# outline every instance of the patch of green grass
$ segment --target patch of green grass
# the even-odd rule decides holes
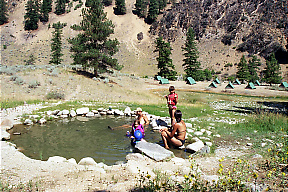
[[[1,103],[1,110],[4,109],[10,108],[14,108],[18,106],[24,105],[24,103],[29,104],[37,104],[43,102],[40,100],[28,100],[24,102],[25,101],[12,100],[6,99],[8,100],[2,100]]]

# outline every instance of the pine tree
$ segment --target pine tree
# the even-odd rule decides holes
[[[156,58],[158,62],[158,69],[160,69],[160,70],[157,75],[166,78],[170,80],[174,80],[176,79],[175,75],[176,76],[175,66],[173,65],[172,60],[170,57],[172,48],[171,49],[170,44],[169,42],[165,42],[162,37],[158,37],[155,42],[156,44],[156,48],[154,52],[158,52],[158,55],[160,55]]]
[[[24,16],[24,22],[25,20],[24,29],[27,30],[34,30],[38,29],[39,15],[39,4],[38,0],[28,0],[28,1],[25,7],[26,13]]]
[[[103,6],[108,6],[112,5],[112,0],[102,0],[102,3],[105,5]]]
[[[122,66],[118,65],[117,59],[111,57],[118,51],[118,47],[119,43],[117,39],[112,40],[108,37],[114,33],[114,26],[111,21],[107,19],[106,14],[103,10],[103,3],[99,0],[95,0],[91,3],[89,8],[82,9],[82,20],[80,25],[73,25],[72,29],[81,31],[76,37],[69,40],[72,45],[70,51],[72,52],[73,64],[80,64],[86,69],[91,67],[94,71],[95,76],[102,72],[109,72],[113,69],[120,70]]]
[[[60,63],[64,60],[61,57],[63,56],[62,51],[62,47],[61,49],[62,43],[62,36],[63,32],[62,28],[67,25],[59,22],[55,23],[51,26],[55,29],[52,33],[53,35],[51,46],[51,52],[52,52],[51,56],[51,60],[48,62],[57,65],[62,64]]]
[[[185,45],[182,49],[184,52],[183,56],[184,54],[185,59],[183,59],[184,63],[182,66],[184,67],[184,71],[186,72],[186,77],[192,77],[195,81],[199,81],[204,80],[204,76],[203,72],[201,68],[201,64],[198,60],[199,56],[199,52],[198,52],[195,40],[195,36],[194,31],[192,28],[189,28],[187,34]]]
[[[253,58],[249,60],[248,63],[249,79],[248,78],[249,82],[255,83],[257,79],[258,81],[259,79],[257,72],[258,68],[259,69],[258,65],[259,66],[261,65],[260,61],[257,57],[253,55],[252,57]]]
[[[158,0],[150,0],[148,12],[147,19],[147,23],[151,23],[150,24],[154,22],[157,18],[159,13],[159,5]]]
[[[247,63],[247,59],[246,61],[244,54],[241,58],[239,63],[238,64],[237,69],[238,69],[236,73],[236,78],[240,79],[238,80],[242,82],[246,81],[249,81],[249,71]]]
[[[159,3],[159,14],[160,12],[160,11],[164,9],[167,5],[167,0],[160,0]]]
[[[264,70],[264,79],[266,83],[273,84],[281,83],[282,77],[279,75],[281,74],[280,69],[281,69],[279,64],[276,58],[274,53],[272,53],[266,60],[266,66]]]
[[[8,22],[8,17],[7,10],[8,12],[7,7],[7,2],[6,4],[5,0],[0,0],[0,25],[2,25]]]
[[[136,0],[135,6],[135,10],[136,16],[137,14],[140,18],[144,18],[146,16],[147,10],[147,4],[146,0]]]
[[[52,3],[51,0],[43,0],[40,10],[41,15],[40,17],[40,21],[43,22],[48,22],[49,18],[49,11],[50,13],[52,9],[51,4]]]
[[[116,7],[114,9],[115,14],[119,15],[123,15],[126,14],[126,7],[125,0],[115,0],[115,3]]]
[[[66,9],[66,0],[56,0],[55,13],[56,15],[60,15],[65,13]]]

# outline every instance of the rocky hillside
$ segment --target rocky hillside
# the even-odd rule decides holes
[[[126,0],[127,15],[115,15],[113,10],[114,4],[105,8],[108,19],[112,20],[115,27],[115,33],[112,38],[116,37],[121,42],[119,51],[115,56],[120,64],[124,66],[121,72],[143,76],[153,76],[158,72],[154,42],[156,37],[160,35],[171,42],[171,46],[173,50],[171,57],[176,68],[178,74],[184,74],[182,66],[183,62],[183,53],[181,48],[185,41],[186,31],[189,26],[194,28],[198,40],[199,58],[203,68],[212,68],[217,72],[221,73],[220,78],[237,73],[237,65],[242,55],[257,54],[260,58],[263,64],[260,68],[263,69],[265,66],[264,58],[268,56],[271,52],[276,52],[276,56],[282,68],[282,75],[287,82],[288,78],[288,70],[287,66],[288,62],[288,45],[287,41],[288,33],[288,7],[286,0],[275,1],[271,0],[192,0],[183,0],[172,6],[168,5],[169,8],[161,14],[156,22],[151,26],[145,23],[143,18],[138,18],[133,12],[135,0]],[[2,55],[1,64],[9,66],[14,65],[25,65],[25,62],[32,53],[36,58],[36,65],[48,65],[50,58],[50,50],[51,38],[53,29],[48,26],[59,21],[68,24],[63,30],[63,64],[69,64],[72,62],[69,51],[70,45],[67,41],[67,39],[76,35],[75,31],[71,30],[70,26],[81,21],[81,8],[76,9],[78,2],[74,1],[70,12],[59,16],[52,12],[49,15],[49,22],[45,23],[39,23],[39,29],[31,32],[25,31],[23,25],[26,0],[8,0],[9,10],[9,23],[1,26],[1,44],[6,46],[5,50],[1,45],[1,53]],[[137,34],[142,34],[144,39],[140,40],[137,39]]]
[[[275,52],[280,63],[284,64],[288,64],[288,16],[288,4],[286,0],[280,0],[276,1],[272,0],[201,0],[197,1],[186,0],[182,0],[164,13],[162,19],[154,23],[151,29],[152,34],[163,36],[166,40],[174,41],[179,37],[180,31],[185,33],[188,27],[193,27],[198,40],[199,39],[219,39],[223,44],[231,46],[232,45],[238,51],[243,52],[247,52],[250,54],[257,54],[265,58],[273,52]]]

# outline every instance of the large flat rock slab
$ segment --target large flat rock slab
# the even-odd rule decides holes
[[[175,155],[174,154],[174,153],[155,143],[151,143],[143,141],[139,141],[135,146],[135,148],[149,157],[157,161],[162,161]]]

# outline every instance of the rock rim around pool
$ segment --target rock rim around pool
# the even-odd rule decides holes
[[[158,144],[154,143],[150,143],[145,141],[141,141],[136,143],[135,148],[137,150],[151,158],[155,160],[156,161],[162,161],[170,158],[174,156],[174,154],[173,152],[166,149]]]

